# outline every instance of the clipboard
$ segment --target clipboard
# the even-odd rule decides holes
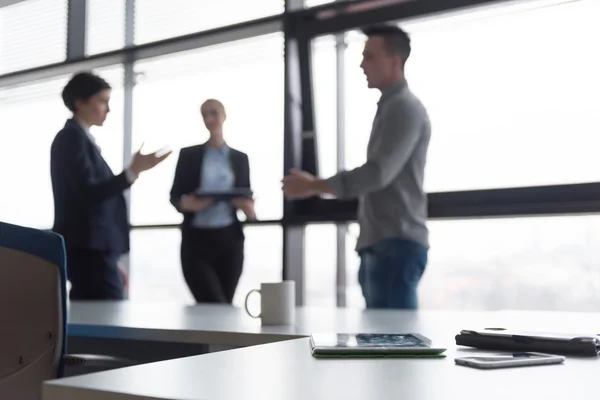
[[[586,334],[573,334],[538,332],[511,330],[503,328],[487,328],[479,330],[462,330],[455,338],[457,345],[479,348],[480,349],[525,352],[536,352],[554,354],[595,357],[600,355],[600,335]]]

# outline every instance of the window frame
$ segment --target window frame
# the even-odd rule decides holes
[[[133,66],[136,61],[202,47],[279,32],[284,32],[284,93],[284,169],[282,175],[295,166],[318,174],[318,157],[311,69],[311,43],[314,38],[328,34],[339,34],[370,24],[410,19],[482,6],[510,4],[512,0],[431,0],[379,2],[374,6],[370,0],[343,0],[305,9],[303,0],[286,0],[283,14],[135,46],[133,27],[136,0],[125,0],[125,48],[85,57],[86,20],[75,17],[85,15],[85,2],[69,2],[66,61],[58,63],[0,75],[0,87],[17,85],[55,77],[85,69],[93,69],[120,64],[124,64],[124,133],[123,158],[126,166],[131,154],[131,137],[133,90],[135,83]],[[587,214],[600,212],[600,183],[579,184],[429,193],[429,214],[431,219],[439,219],[549,215]],[[356,202],[324,199],[311,199],[302,201],[284,201],[282,220],[256,221],[248,224],[282,224],[284,238],[282,278],[296,280],[298,305],[303,303],[304,239],[304,226],[309,223],[328,222],[339,223],[340,229],[356,218]],[[136,225],[132,229],[152,229],[177,225]]]

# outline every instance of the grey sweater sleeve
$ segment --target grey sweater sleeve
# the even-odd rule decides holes
[[[368,155],[366,163],[361,166],[349,171],[343,171],[326,180],[338,198],[354,198],[381,189],[389,185],[394,178],[400,173],[410,157],[421,135],[423,124],[423,111],[413,103],[398,99],[385,105],[381,116],[382,120],[381,128],[371,134],[377,137],[372,137],[373,143]]]

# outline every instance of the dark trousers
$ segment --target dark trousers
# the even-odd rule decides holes
[[[182,233],[181,259],[183,274],[186,282],[197,303],[227,303],[231,304],[243,269],[244,253],[244,237],[240,227],[236,224],[228,227],[211,229],[183,228]]]
[[[96,250],[82,249],[67,249],[67,272],[68,278],[71,283],[71,290],[69,296],[70,300],[120,300],[124,298],[124,292],[123,283],[118,268],[119,255]]]
[[[418,308],[417,286],[424,272],[428,259],[428,247],[413,241],[396,238],[390,238],[382,241],[366,249],[360,251],[361,261],[359,271],[359,280],[367,308],[386,308],[409,309],[414,310]]]

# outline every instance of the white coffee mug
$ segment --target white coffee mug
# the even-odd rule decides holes
[[[295,281],[284,281],[276,283],[262,283],[260,290],[255,289],[250,291],[247,295],[245,301],[245,308],[248,314],[252,317],[261,319],[263,325],[293,325],[295,322]],[[251,295],[256,292],[261,295],[261,310],[259,314],[255,315],[250,312],[248,308],[248,301]]]

